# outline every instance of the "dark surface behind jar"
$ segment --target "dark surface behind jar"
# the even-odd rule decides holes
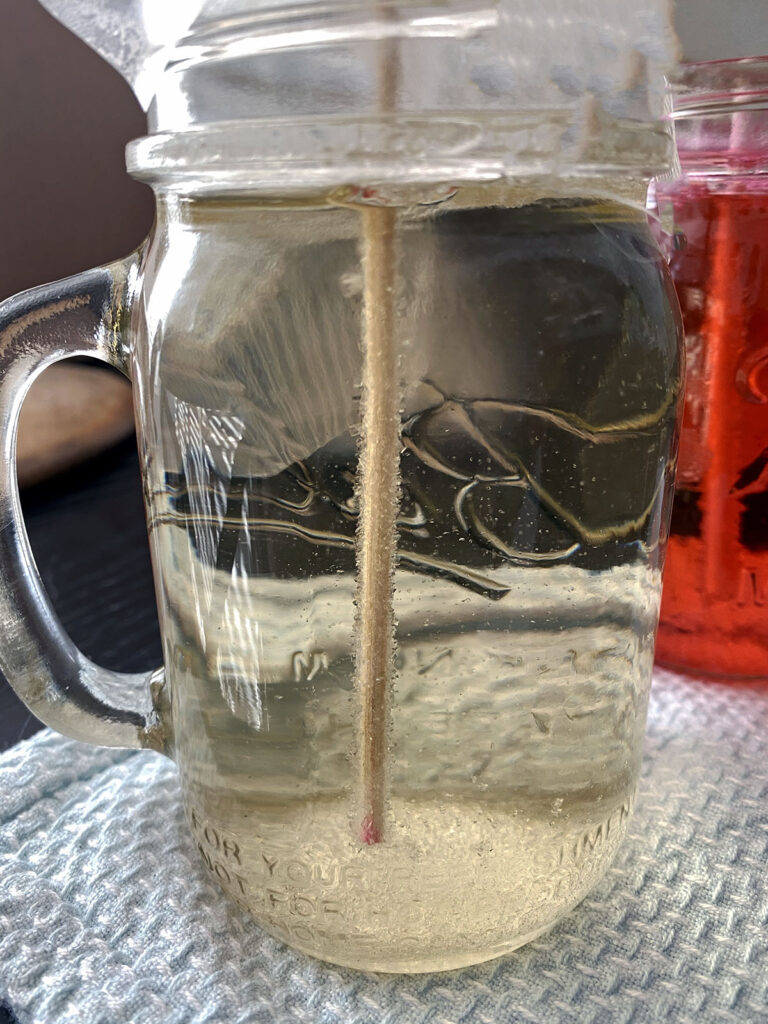
[[[153,207],[150,190],[129,178],[124,168],[124,144],[145,131],[144,116],[126,83],[108,65],[46,13],[35,0],[17,0],[0,6],[0,114],[3,159],[0,163],[0,213],[4,231],[0,248],[0,299],[37,284],[63,277],[125,254],[139,244],[152,223]],[[68,474],[24,494],[23,501],[32,548],[51,599],[74,641],[97,662],[129,672],[158,664],[161,658],[135,445],[132,440]],[[0,751],[40,729],[40,725],[0,677]]]

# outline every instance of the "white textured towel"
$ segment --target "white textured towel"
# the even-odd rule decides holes
[[[327,966],[292,951],[272,939],[223,898],[208,879],[183,822],[174,765],[158,755],[96,749],[44,732],[0,757],[0,994],[23,1024],[363,1024],[499,1024],[567,1022],[633,1024],[648,1021],[746,1023],[768,1020],[768,688],[693,683],[661,672],[656,678],[638,809],[627,841],[599,888],[549,934],[504,959],[459,972],[409,977],[373,976]]]

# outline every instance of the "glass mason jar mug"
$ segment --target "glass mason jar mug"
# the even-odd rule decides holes
[[[617,117],[579,140],[540,114],[448,124],[444,117],[217,122],[186,131],[158,132],[129,147],[129,168],[156,188],[157,220],[146,246],[122,262],[18,297],[2,307],[2,393],[5,448],[0,613],[15,640],[2,651],[2,667],[32,709],[54,727],[88,741],[162,749],[177,761],[188,819],[209,871],[271,933],[324,960],[372,969],[415,971],[456,967],[499,955],[540,933],[580,900],[602,875],[627,829],[638,773],[652,663],[680,391],[680,329],[667,273],[641,209],[645,174],[668,159],[668,136],[653,122],[642,133]],[[98,670],[63,636],[31,562],[13,482],[13,435],[22,394],[35,374],[54,359],[85,352],[113,363],[132,378],[165,665],[146,680]]]

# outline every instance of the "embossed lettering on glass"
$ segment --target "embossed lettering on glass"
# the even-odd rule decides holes
[[[662,66],[672,49],[662,4],[595,3],[583,22],[561,23],[524,3],[300,5],[288,10],[197,2],[166,20],[136,6],[131,34],[108,3],[50,7],[121,68],[149,107],[152,134],[128,147],[129,170],[156,189],[157,222],[143,250],[114,266],[14,299],[1,310],[6,472],[0,612],[16,641],[2,650],[3,666],[33,710],[55,727],[85,740],[162,749],[177,761],[188,819],[207,871],[267,929],[301,950],[331,961],[377,970],[418,971],[456,967],[498,956],[549,928],[601,878],[628,826],[637,782],[657,619],[681,383],[679,320],[665,265],[645,223],[646,180],[674,157],[663,115]],[[23,389],[47,362],[84,350],[113,362],[133,379],[150,538],[164,643],[164,667],[147,679],[108,674],[88,663],[60,631],[32,566],[11,479],[13,431]]]

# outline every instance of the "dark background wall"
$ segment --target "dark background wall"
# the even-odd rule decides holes
[[[27,287],[63,277],[123,256],[139,244],[151,226],[153,206],[150,189],[131,180],[124,171],[124,143],[145,133],[144,116],[129,88],[119,75],[43,10],[35,0],[0,0],[0,299]],[[46,589],[66,631],[81,649],[100,664],[125,671],[142,671],[160,664],[161,657],[135,443],[132,437],[101,456],[22,493],[24,513],[32,549]],[[40,726],[0,676],[0,751],[35,732]]]
[[[146,132],[144,116],[126,82],[108,65],[44,11],[35,0],[0,0],[0,299],[35,284],[57,279],[127,254],[147,234],[152,220],[151,190],[127,177],[124,166],[124,143]]]

